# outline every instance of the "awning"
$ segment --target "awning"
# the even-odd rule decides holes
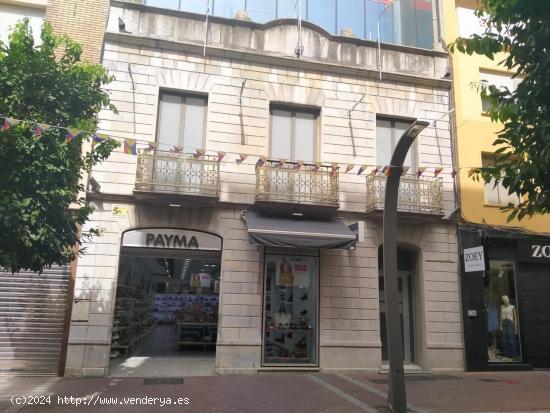
[[[355,247],[356,235],[340,220],[336,218],[307,218],[296,216],[277,216],[254,211],[248,211],[245,216],[249,237],[252,243],[257,243],[269,246],[307,248],[342,249],[350,249]]]

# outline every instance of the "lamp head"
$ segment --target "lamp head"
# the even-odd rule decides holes
[[[426,120],[415,120],[411,125],[405,133],[405,135],[413,139],[415,139],[426,127],[430,125],[430,122]]]

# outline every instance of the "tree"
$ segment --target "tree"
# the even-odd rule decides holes
[[[0,266],[15,272],[24,269],[39,271],[54,264],[62,264],[76,257],[75,246],[80,244],[78,229],[88,218],[92,211],[90,205],[77,194],[84,189],[81,180],[83,173],[93,165],[106,159],[118,143],[112,140],[105,140],[83,154],[82,150],[83,140],[90,140],[90,133],[82,133],[70,142],[65,142],[66,130],[55,128],[46,129],[39,135],[35,133],[36,123],[41,123],[95,131],[97,113],[103,108],[115,109],[110,103],[108,94],[101,88],[113,80],[102,66],[80,62],[81,47],[66,37],[56,36],[48,23],[44,23],[41,32],[41,45],[35,45],[28,20],[24,20],[15,26],[9,37],[8,45],[0,42],[0,116],[23,121],[0,132]]]
[[[498,52],[504,52],[506,57],[499,64],[521,80],[515,91],[486,84],[480,84],[480,94],[491,104],[488,112],[493,122],[500,122],[504,128],[499,131],[493,144],[498,147],[495,152],[495,164],[489,167],[480,168],[476,177],[488,182],[493,178],[500,180],[509,193],[517,193],[521,198],[519,205],[510,204],[503,209],[509,211],[508,221],[538,214],[548,214],[550,210],[550,72],[550,1],[499,0],[482,0],[476,14],[487,23],[483,35],[473,35],[469,38],[458,38],[450,47],[463,53],[484,55],[493,60]]]

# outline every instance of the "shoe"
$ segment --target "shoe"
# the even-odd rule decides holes
[[[285,335],[283,334],[279,337],[274,339],[274,341],[278,342],[282,344],[285,344]]]
[[[293,336],[293,332],[291,331],[289,331],[286,336],[288,338],[292,338]]]
[[[304,311],[303,309],[300,313],[300,315],[304,316],[307,315],[308,311],[304,309]]]
[[[307,290],[302,296],[302,297],[299,299],[303,301],[308,299]]]

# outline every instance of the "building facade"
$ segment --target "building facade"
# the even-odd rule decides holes
[[[550,363],[549,305],[543,294],[550,286],[549,270],[550,216],[540,216],[507,222],[507,212],[501,212],[500,207],[519,200],[515,195],[509,195],[501,184],[477,182],[469,177],[469,170],[491,164],[495,149],[492,144],[501,125],[492,122],[486,114],[486,104],[472,85],[483,80],[498,87],[505,86],[513,91],[519,81],[497,64],[505,56],[496,56],[494,62],[482,56],[455,53],[452,57],[458,147],[461,226],[459,230],[461,250],[479,247],[484,251],[485,270],[467,270],[463,264],[461,276],[465,345],[466,369],[473,370],[549,367]],[[445,38],[449,43],[459,36],[468,37],[473,33],[483,33],[483,27],[474,13],[477,1],[445,2]]]
[[[117,79],[108,87],[119,114],[106,111],[100,113],[100,131],[125,144],[91,172],[88,198],[96,209],[83,230],[97,229],[102,234],[85,245],[86,253],[78,261],[65,374],[77,376],[183,374],[191,372],[183,361],[200,351],[201,372],[224,374],[249,373],[278,369],[335,371],[384,369],[386,364],[384,288],[381,276],[382,211],[385,177],[376,167],[388,165],[392,146],[412,122],[421,117],[435,122],[421,133],[408,159],[400,195],[399,234],[399,270],[406,368],[423,371],[462,370],[464,361],[459,293],[456,223],[446,218],[457,206],[451,173],[434,176],[435,167],[453,171],[452,142],[448,118],[451,81],[445,79],[448,57],[438,40],[436,8],[429,2],[403,2],[377,8],[381,44],[368,38],[369,19],[339,23],[336,3],[315,18],[316,2],[308,1],[302,19],[253,6],[258,2],[230,2],[227,10],[212,3],[208,18],[202,1],[192,10],[177,10],[111,0],[102,62]],[[357,2],[364,17],[374,4]],[[423,28],[414,39],[406,33],[419,25]],[[411,20],[409,8],[419,17]]]

